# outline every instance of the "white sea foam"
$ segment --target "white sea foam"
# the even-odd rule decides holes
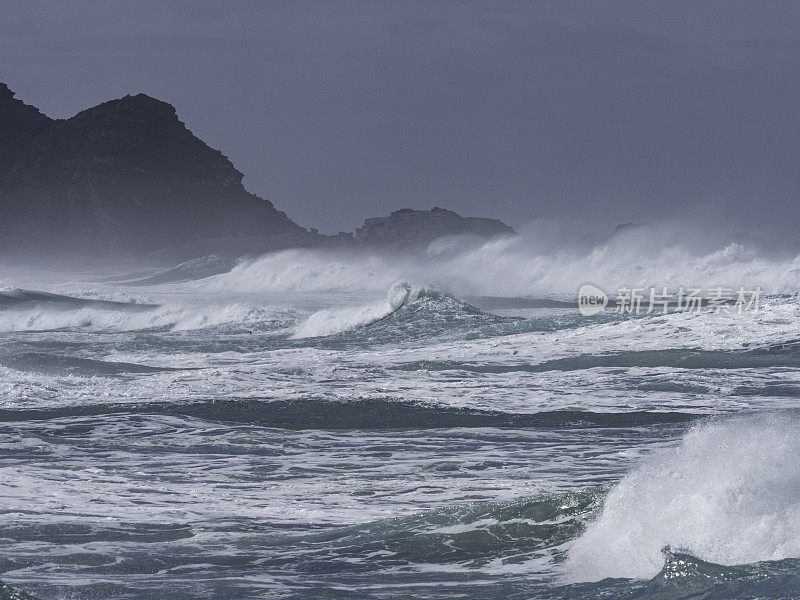
[[[393,274],[394,270],[385,259],[376,256],[356,255],[320,250],[288,250],[265,255],[259,258],[242,262],[229,272],[194,283],[192,288],[214,292],[232,293],[345,291],[372,292],[385,290],[399,277]]]
[[[413,290],[407,282],[396,282],[388,289],[386,301],[360,306],[325,309],[315,312],[297,326],[292,337],[298,339],[331,335],[357,327],[371,324],[385,318],[395,311],[399,309],[408,301],[417,297],[419,290]]]
[[[704,560],[729,565],[800,556],[800,423],[796,418],[784,415],[735,418],[694,427],[676,447],[658,451],[646,459],[612,489],[599,516],[572,547],[566,565],[567,578],[572,581],[597,580],[608,577],[651,578],[663,565],[662,547],[666,545],[686,551]]]
[[[765,293],[792,293],[800,290],[800,256],[788,255],[774,256],[734,237],[719,237],[707,243],[691,245],[668,228],[654,227],[620,233],[608,240],[592,245],[577,245],[562,239],[560,245],[552,234],[545,236],[535,226],[522,236],[498,238],[451,248],[446,239],[432,241],[428,253],[383,255],[336,252],[325,250],[290,250],[273,253],[240,264],[230,272],[193,284],[207,291],[250,293],[322,291],[377,292],[399,279],[419,282],[460,295],[537,296],[574,297],[581,285],[591,281],[610,293],[624,287],[725,287],[754,289],[760,286]]]
[[[208,304],[199,305],[188,303],[183,305],[172,303],[147,310],[126,310],[122,308],[105,308],[93,306],[66,309],[55,306],[38,306],[0,311],[0,332],[29,331],[47,331],[65,329],[78,329],[112,331],[138,331],[156,329],[180,331],[220,327],[235,329],[278,330],[294,325],[295,313],[288,307],[268,307],[264,308],[238,303]]]

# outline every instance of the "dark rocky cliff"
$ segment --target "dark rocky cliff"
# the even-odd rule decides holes
[[[8,88],[6,84],[0,83],[0,180],[7,174],[16,160],[25,153],[35,138],[52,124],[52,119],[42,114],[35,107],[25,104],[14,97],[14,93]]]
[[[65,120],[53,120],[15,98],[6,85],[0,83],[0,254],[18,253],[27,257],[33,250],[48,258],[69,253],[104,255],[119,253],[145,253],[168,260],[185,260],[214,253],[229,257],[299,246],[424,250],[432,240],[449,235],[467,234],[486,238],[514,232],[512,228],[495,219],[463,217],[441,207],[426,211],[403,209],[386,216],[368,219],[355,235],[324,236],[298,226],[269,202],[245,191],[241,174],[224,155],[193,135],[178,118],[174,106],[141,93],[97,105]]]
[[[315,238],[267,201],[247,192],[241,184],[242,174],[221,154],[193,135],[178,118],[172,105],[141,94],[106,102],[67,119],[54,121],[12,98],[0,101],[0,127],[7,126],[15,135],[0,139],[0,160],[5,157],[6,170],[0,170],[1,248],[56,247],[81,250],[146,251],[199,241],[203,251],[214,250],[213,239],[223,246],[227,241],[249,239],[255,243],[276,235],[288,241]]]

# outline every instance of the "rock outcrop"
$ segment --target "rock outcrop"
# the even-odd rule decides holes
[[[496,219],[469,217],[463,217],[450,210],[435,207],[427,211],[421,210],[403,209],[392,212],[388,217],[371,218],[364,221],[364,225],[356,230],[355,241],[360,244],[372,246],[403,247],[410,250],[422,248],[437,238],[455,235],[470,235],[485,238],[514,233],[514,229]]]
[[[140,252],[194,243],[204,252],[213,251],[230,241],[253,240],[257,243],[276,235],[300,243],[318,237],[298,226],[268,201],[247,192],[241,184],[242,175],[223,154],[196,138],[178,118],[172,105],[143,94],[122,97],[83,111],[66,120],[52,120],[17,100],[5,85],[0,90],[0,130],[12,132],[0,139],[0,248],[60,248],[64,250]]]

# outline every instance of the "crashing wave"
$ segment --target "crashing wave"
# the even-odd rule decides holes
[[[800,557],[800,421],[787,413],[729,419],[703,424],[690,430],[678,447],[657,451],[611,490],[598,517],[571,548],[566,567],[567,578],[576,581],[590,581],[610,577],[651,578],[662,570],[662,547],[666,545],[683,549],[702,560],[722,565],[736,565]]]
[[[588,247],[541,230],[543,225],[532,224],[526,234],[511,238],[501,238],[461,248],[456,252],[435,252],[426,258],[398,252],[388,257],[313,249],[301,249],[276,252],[242,262],[228,272],[207,282],[209,289],[247,293],[309,292],[313,291],[380,292],[397,280],[424,281],[462,296],[492,296],[572,299],[581,285],[592,281],[609,294],[623,287],[658,288],[699,287],[762,288],[764,294],[795,293],[800,289],[800,255],[769,253],[742,242],[733,234],[704,244],[668,227],[643,227]]]
[[[386,301],[376,304],[350,308],[326,309],[313,313],[304,321],[298,324],[292,337],[298,339],[327,336],[358,327],[368,326],[386,318],[417,298],[421,290],[413,290],[407,282],[402,281],[395,283],[388,289]]]
[[[390,287],[385,301],[375,304],[357,307],[321,310],[312,314],[304,321],[298,324],[293,335],[294,339],[329,336],[340,334],[358,335],[361,343],[386,343],[447,333],[454,336],[465,329],[500,323],[514,322],[522,320],[514,317],[502,317],[483,312],[464,301],[442,292],[421,287],[413,287],[406,282],[397,282]]]

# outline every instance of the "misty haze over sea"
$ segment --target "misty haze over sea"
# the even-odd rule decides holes
[[[22,2],[0,4],[0,558],[0,600],[245,599],[800,599],[800,239],[797,235],[800,150],[800,8],[792,3],[502,2]]]

